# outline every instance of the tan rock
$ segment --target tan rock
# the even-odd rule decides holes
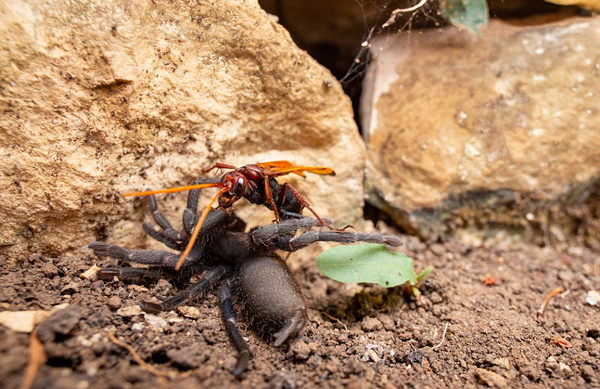
[[[540,223],[545,214],[536,214],[536,207],[546,203],[545,209],[557,204],[559,213],[564,208],[561,200],[568,196],[582,198],[600,173],[600,133],[597,129],[600,118],[600,77],[600,18],[579,18],[551,24],[527,25],[528,20],[515,24],[492,20],[479,39],[452,27],[399,37],[391,44],[389,39],[383,38],[372,46],[377,58],[368,74],[362,103],[363,125],[368,144],[369,199],[394,215],[407,228],[435,237],[463,217],[509,224]],[[507,201],[522,207],[518,220],[501,208]],[[463,214],[450,213],[461,208],[470,208]],[[525,196],[530,196],[532,201],[518,203]]]
[[[334,167],[337,177],[311,176],[305,180],[289,178],[322,215],[339,219],[342,226],[362,215],[364,151],[353,120],[350,102],[330,73],[294,45],[285,29],[271,21],[255,2],[222,1],[218,4],[163,1],[146,2],[38,1],[19,0],[0,3],[0,80],[0,132],[0,204],[0,247],[13,256],[35,251],[55,254],[65,250],[81,248],[93,240],[108,238],[111,242],[135,248],[144,242],[140,224],[146,213],[144,202],[119,197],[118,192],[183,185],[202,175],[202,168],[218,161],[236,165],[282,159],[298,164]],[[159,205],[175,222],[179,222],[186,194],[170,196]],[[259,207],[251,206],[247,216],[257,223],[274,218],[267,212],[254,216]],[[216,192],[207,189],[207,198]]]

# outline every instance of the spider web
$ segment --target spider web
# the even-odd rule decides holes
[[[411,0],[407,1],[391,0],[385,2],[378,0],[355,0],[356,4],[360,7],[363,18],[364,30],[363,39],[355,57],[344,76],[339,79],[348,94],[352,96],[356,93],[371,61],[376,58],[377,53],[373,53],[372,41],[377,40],[379,52],[385,50],[401,34],[409,34],[408,44],[410,44],[410,35],[415,29],[419,32],[426,28],[437,27],[444,23],[443,19],[439,10],[441,0]]]

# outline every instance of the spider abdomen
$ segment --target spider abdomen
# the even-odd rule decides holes
[[[279,346],[288,338],[296,335],[307,322],[307,311],[306,302],[297,282],[282,259],[274,255],[258,255],[246,258],[236,269],[232,291],[237,303],[248,322],[260,333],[264,335],[271,334],[275,336],[275,345]]]

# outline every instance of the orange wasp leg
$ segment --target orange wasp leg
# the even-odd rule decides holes
[[[190,238],[189,242],[175,267],[175,271],[179,271],[183,263],[190,252],[197,238],[202,225],[211,208],[213,204],[217,199],[220,195],[226,193],[231,188],[225,187],[214,196],[205,209],[196,225]]]
[[[208,168],[203,169],[203,172],[208,172],[214,169],[231,169],[235,170],[238,168],[236,167],[231,165],[220,163],[215,163],[214,165]]]
[[[323,220],[320,217],[312,208],[306,199],[290,184],[286,182],[282,186],[279,199],[285,199],[285,191],[288,190],[295,196],[303,207],[308,209],[322,225],[328,227],[331,231],[342,232],[349,228],[355,228],[351,225],[347,225],[341,229],[336,228],[327,223]]]

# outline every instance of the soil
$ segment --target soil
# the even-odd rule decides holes
[[[420,288],[422,295],[418,301],[404,296],[402,287],[387,289],[370,285],[345,285],[322,277],[313,260],[322,246],[296,253],[289,260],[311,307],[308,324],[298,337],[277,349],[249,329],[242,328],[253,352],[248,371],[238,380],[232,374],[237,354],[224,329],[216,293],[210,294],[188,311],[160,313],[160,319],[139,312],[137,303],[152,298],[163,299],[179,289],[165,281],[143,286],[81,279],[80,274],[99,261],[92,257],[63,256],[53,259],[34,254],[21,263],[1,260],[0,295],[2,311],[46,310],[66,302],[70,306],[56,312],[35,328],[49,359],[37,374],[33,387],[44,388],[259,387],[289,388],[336,387],[366,388],[371,387],[559,387],[564,388],[599,387],[600,329],[600,304],[594,305],[587,292],[600,289],[600,255],[581,246],[558,251],[522,243],[502,248],[471,247],[457,243],[427,245],[408,235],[402,250],[414,259],[418,271],[432,264],[436,268]],[[4,388],[16,388],[21,384],[28,361],[30,334],[15,332],[0,326],[0,379]],[[107,336],[108,331],[133,348],[145,362],[164,374],[156,374],[139,365],[128,350],[114,343]],[[558,286],[565,289],[551,298],[542,316],[537,314],[545,297]]]

